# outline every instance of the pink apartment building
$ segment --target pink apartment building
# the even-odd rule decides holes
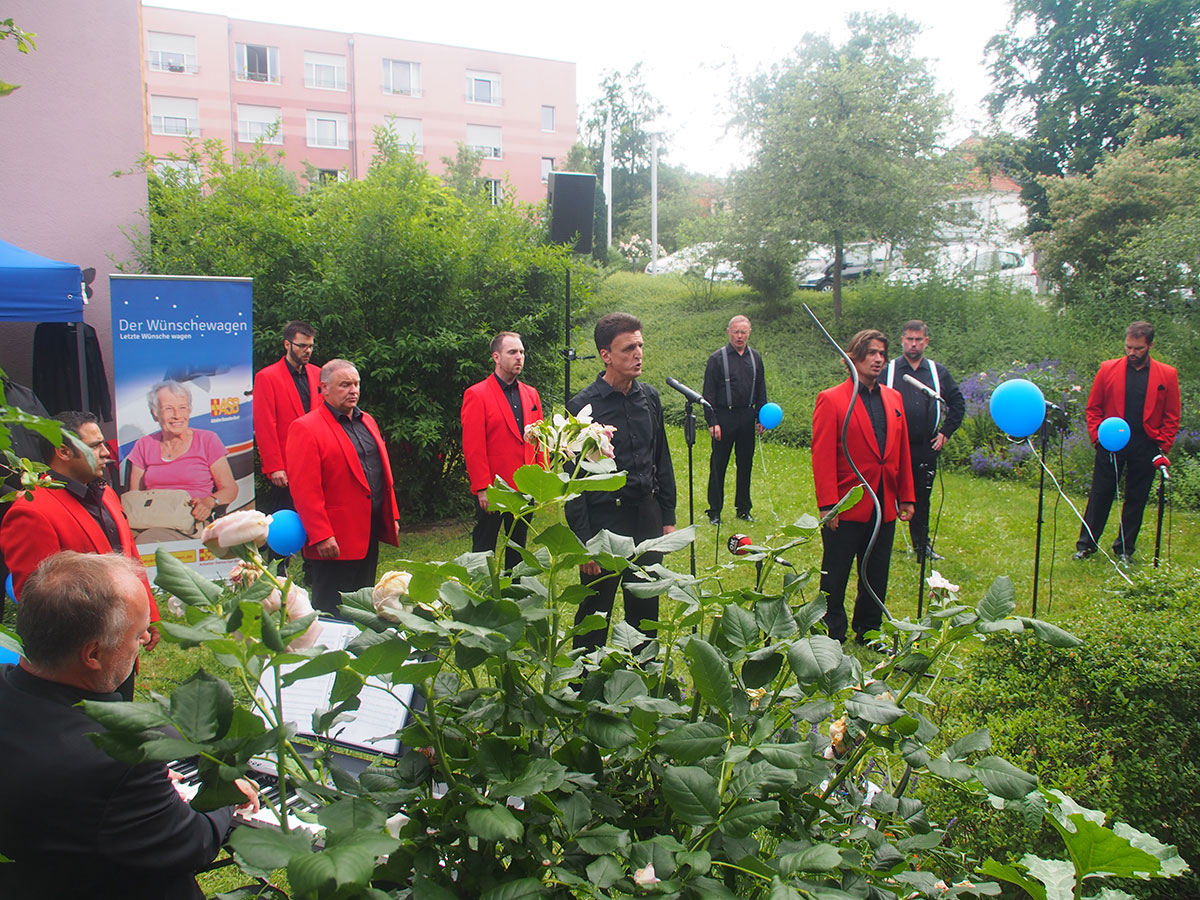
[[[489,179],[497,197],[506,178],[524,203],[545,199],[548,171],[562,167],[576,139],[575,67],[573,63],[370,35],[344,33],[231,19],[222,16],[145,6],[141,9],[144,43],[148,153],[158,158],[184,151],[186,137],[222,139],[228,148],[248,149],[261,136],[285,151],[285,167],[302,175],[308,162],[328,177],[357,177],[367,171],[374,148],[374,128],[388,127],[436,173],[443,169],[441,157],[454,157],[460,142],[484,152],[481,174]]]

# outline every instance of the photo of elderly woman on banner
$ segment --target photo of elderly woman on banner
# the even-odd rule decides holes
[[[161,544],[179,558],[217,576],[230,563],[212,558],[198,540],[204,524],[229,512],[254,507],[252,387],[253,375],[250,279],[112,275],[111,280],[113,319],[113,354],[119,457],[117,490],[146,565],[152,566],[154,550]]]

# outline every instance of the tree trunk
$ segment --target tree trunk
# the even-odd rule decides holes
[[[833,282],[833,311],[835,323],[840,325],[842,317],[842,284],[843,252],[842,233],[838,230],[834,230],[834,259]]]

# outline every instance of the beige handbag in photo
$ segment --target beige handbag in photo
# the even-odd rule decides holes
[[[186,534],[191,534],[195,531],[197,523],[191,512],[191,499],[188,491],[177,489],[155,489],[151,490],[130,490],[121,495],[122,506],[134,531],[143,531],[150,528],[162,528],[174,530]]]

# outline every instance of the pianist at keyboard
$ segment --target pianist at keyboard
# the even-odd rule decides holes
[[[116,687],[128,676],[140,647],[147,641],[148,608],[136,565],[124,556],[65,552],[46,558],[26,583],[18,609],[17,628],[25,649],[19,666],[0,665],[0,853],[14,861],[0,864],[0,895],[4,900],[98,898],[133,900],[202,898],[193,873],[213,859],[232,824],[233,806],[209,813],[196,813],[180,799],[162,763],[131,766],[108,757],[85,735],[102,729],[76,705],[80,700],[117,701]],[[258,807],[253,788],[239,783],[249,799],[247,806]]]

